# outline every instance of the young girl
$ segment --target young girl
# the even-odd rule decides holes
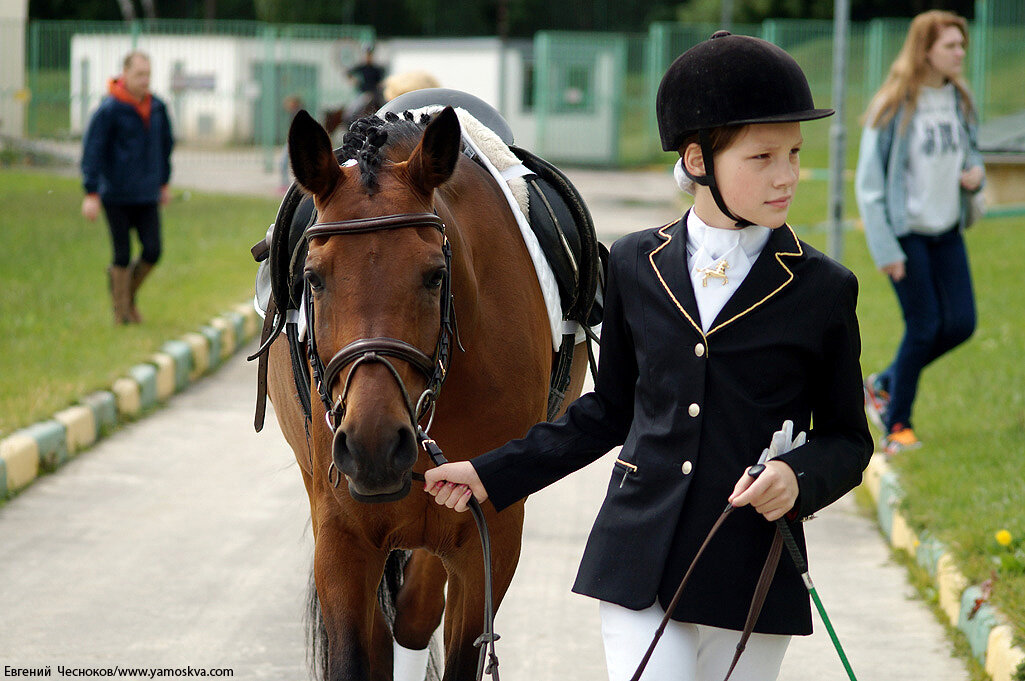
[[[524,437],[469,461],[447,465],[428,471],[426,489],[441,504],[464,511],[471,493],[501,509],[597,459],[618,444],[623,446],[585,550],[573,591],[598,598],[610,680],[625,681],[633,674],[696,551],[728,501],[738,508],[703,555],[642,678],[711,680],[724,677],[735,652],[756,582],[774,536],[773,520],[809,516],[857,485],[873,449],[862,405],[859,332],[855,312],[857,282],[852,273],[799,240],[785,221],[799,176],[800,122],[828,116],[832,110],[815,109],[805,76],[789,54],[765,41],[721,32],[678,57],[664,76],[656,100],[662,148],[680,153],[682,170],[696,183],[694,208],[675,223],[630,234],[612,245],[596,390],[579,398],[557,422],[538,424]],[[774,577],[753,636],[732,678],[753,681],[775,680],[791,635],[812,632],[808,595],[794,566],[783,558]],[[786,419],[810,434],[807,443],[772,459],[757,480],[745,474]],[[803,534],[799,523],[792,529],[803,549]]]
[[[865,385],[866,408],[876,425],[885,432],[885,450],[890,455],[921,445],[911,426],[911,414],[920,375],[924,367],[967,340],[974,331],[976,317],[970,270],[961,233],[968,225],[972,196],[981,190],[984,172],[976,141],[976,122],[971,98],[961,74],[967,39],[967,24],[961,16],[934,9],[916,17],[886,80],[870,104],[862,137],[856,176],[856,193],[870,252],[878,268],[890,278],[903,313],[906,330],[892,363],[883,372],[869,376]]]

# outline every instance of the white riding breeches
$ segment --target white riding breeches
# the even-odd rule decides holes
[[[733,658],[742,632],[670,620],[641,677],[642,681],[723,681]],[[609,681],[629,681],[635,672],[664,616],[664,612],[658,603],[644,610],[636,611],[603,601],[599,606]],[[776,681],[791,636],[775,635],[752,633],[730,681]]]

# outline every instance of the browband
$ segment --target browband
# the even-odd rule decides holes
[[[444,235],[445,225],[439,216],[434,213],[423,212],[414,213],[397,214],[368,218],[329,222],[318,222],[307,228],[304,234],[304,239],[308,240],[317,237],[378,231],[403,227],[408,227],[420,225],[433,227]]]

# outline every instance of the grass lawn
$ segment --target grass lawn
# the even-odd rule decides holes
[[[908,496],[903,509],[917,530],[927,529],[954,553],[962,571],[974,585],[997,573],[992,602],[1012,621],[1019,645],[1025,644],[1025,277],[1021,265],[1025,261],[1024,218],[986,218],[965,235],[974,278],[979,322],[974,338],[925,369],[915,405],[914,425],[925,447],[890,460]],[[904,330],[900,310],[889,282],[874,268],[861,233],[853,230],[845,240],[844,263],[860,277],[859,314],[863,343],[862,367],[866,373],[883,369],[893,356]],[[825,182],[803,182],[795,208],[794,224],[801,224],[799,205],[811,206],[812,215],[825,215],[815,207],[825,204]],[[802,228],[802,238],[826,251],[826,234],[821,228]],[[1011,546],[1001,546],[994,537],[1000,529],[1010,532]],[[856,212],[852,197],[846,204],[849,216]]]
[[[145,360],[166,341],[190,331],[251,296],[256,268],[248,249],[264,234],[276,211],[277,203],[274,199],[227,197],[192,193],[188,201],[178,197],[163,211],[164,257],[140,291],[138,304],[147,322],[141,325],[114,327],[105,269],[110,259],[109,237],[103,217],[91,224],[79,215],[82,192],[78,180],[42,173],[0,170],[0,233],[4,245],[0,251],[0,423],[0,438],[16,429],[51,416],[86,393],[108,387],[132,365]]]

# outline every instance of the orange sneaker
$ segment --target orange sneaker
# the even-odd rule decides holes
[[[879,386],[878,375],[874,373],[865,378],[864,385],[864,398],[866,413],[871,423],[880,431],[884,433],[887,431],[885,424],[886,414],[889,406],[890,394]]]
[[[911,428],[900,424],[895,424],[885,439],[884,450],[888,456],[893,456],[902,452],[919,448],[922,446],[922,442],[918,439]]]

